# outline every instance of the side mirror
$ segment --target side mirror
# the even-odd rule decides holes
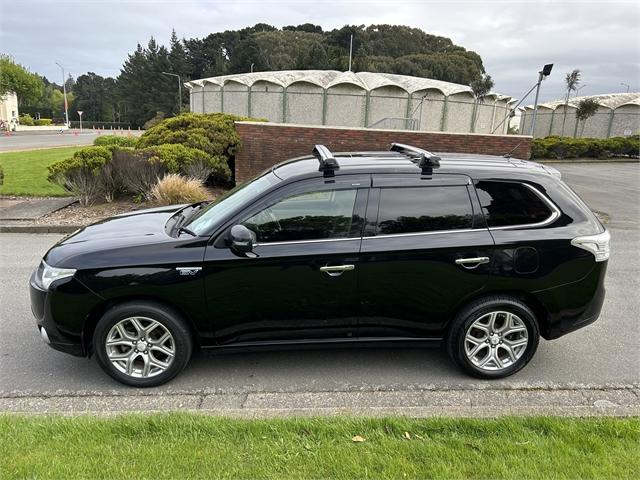
[[[246,254],[252,252],[254,243],[255,235],[252,231],[243,225],[238,224],[233,226],[230,231],[231,243],[231,248],[236,251],[242,253]]]

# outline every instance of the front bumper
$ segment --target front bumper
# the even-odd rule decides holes
[[[84,323],[92,306],[97,304],[98,298],[91,299],[94,295],[78,282],[72,278],[64,279],[53,283],[50,290],[43,290],[35,280],[36,271],[31,276],[29,283],[31,309],[42,338],[48,345],[57,350],[76,356],[86,356],[87,352],[82,340],[82,334],[84,327]]]

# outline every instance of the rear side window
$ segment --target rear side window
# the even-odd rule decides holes
[[[550,207],[532,190],[523,184],[511,182],[502,182],[480,181],[475,185],[477,190],[484,216],[489,227],[513,226],[539,223],[548,219],[552,213]]]
[[[440,186],[436,187],[381,188],[377,230],[377,234],[382,235],[462,229],[472,228],[472,208],[467,188],[463,186]]]

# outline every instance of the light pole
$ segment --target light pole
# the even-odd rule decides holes
[[[583,85],[577,88],[576,91],[575,97],[578,97],[579,93],[579,91],[583,88],[587,86],[586,84],[584,85]]]
[[[62,78],[63,94],[64,98],[65,116],[65,123],[68,129],[69,127],[68,105],[68,104],[67,100],[65,74],[64,68],[58,62],[54,62],[61,68],[62,74]]]
[[[533,136],[534,134],[534,130],[536,121],[537,113],[537,109],[539,94],[541,83],[546,77],[550,75],[554,64],[546,64],[543,68],[539,73],[539,77],[536,86],[536,92],[534,104],[534,109],[531,127],[530,131],[530,135]]]
[[[162,74],[170,76],[174,76],[177,77],[178,81],[178,92],[179,96],[178,109],[178,114],[180,114],[182,110],[182,106],[181,85],[181,79],[179,75],[177,74],[165,72],[161,72]]]
[[[626,86],[626,93],[628,93],[630,89],[630,85],[622,82],[621,81],[620,85],[625,86]]]
[[[82,133],[82,117],[83,111],[77,111],[77,112],[79,116],[79,122],[80,130]]]

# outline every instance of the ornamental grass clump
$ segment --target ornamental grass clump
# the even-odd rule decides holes
[[[152,200],[161,205],[167,205],[189,203],[193,203],[205,200],[209,197],[207,190],[203,187],[202,183],[196,179],[186,178],[180,175],[173,173],[169,173],[159,180],[152,189],[150,196]]]

